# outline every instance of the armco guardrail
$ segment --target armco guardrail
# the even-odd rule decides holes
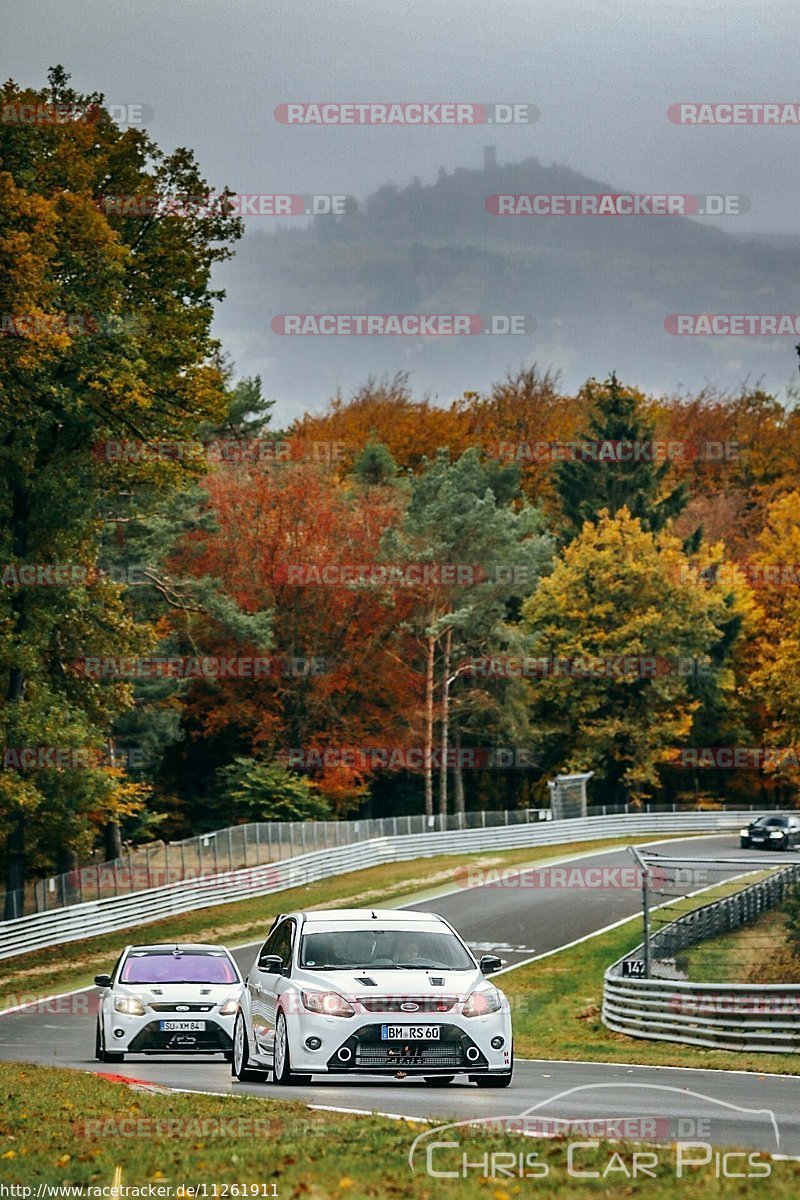
[[[612,1031],[650,1040],[662,1040],[722,1049],[777,1053],[800,1052],[800,985],[771,985],[694,982],[680,979],[646,978],[623,974],[623,962],[641,961],[642,946],[613,964],[605,973],[602,1020]],[[734,893],[684,914],[655,933],[650,941],[653,961],[672,959],[680,950],[741,927],[782,902],[789,889],[800,882],[800,865],[791,865]]]
[[[552,818],[551,809],[528,809],[467,811],[427,817],[421,814],[368,819],[291,822],[273,821],[243,824],[210,831],[174,842],[159,842],[126,851],[121,859],[89,863],[71,871],[33,881],[13,896],[13,903],[0,892],[0,910],[11,918],[146,890],[182,881],[261,865],[372,838],[524,824]],[[626,814],[634,811],[627,805],[603,806],[588,810],[587,816]],[[641,810],[649,813],[689,811],[654,801]]]
[[[781,1053],[800,1053],[800,985],[703,984],[681,981],[612,977],[607,973],[604,990],[603,1021],[609,1029],[632,1037],[683,1043],[719,1049]]]
[[[550,810],[529,808],[516,810],[472,811],[427,817],[421,814],[370,819],[247,823],[199,834],[176,842],[158,842],[126,852],[122,858],[89,864],[59,875],[42,879],[14,896],[13,917],[146,890],[186,880],[258,866],[317,851],[380,837],[523,824],[551,818]]]
[[[651,938],[651,956],[655,959],[670,959],[680,951],[703,941],[734,931],[782,903],[789,889],[800,882],[800,865],[791,865],[732,893],[690,911],[659,929]]]
[[[0,923],[0,959],[104,933],[122,930],[170,916],[250,897],[267,895],[370,866],[438,855],[548,845],[567,845],[572,842],[675,832],[714,832],[738,828],[740,820],[735,813],[697,812],[680,814],[635,814],[541,822],[523,825],[385,837],[293,857],[280,862],[176,883],[124,896],[112,897]]]

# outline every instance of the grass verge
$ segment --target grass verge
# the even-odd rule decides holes
[[[800,984],[800,959],[792,951],[785,917],[780,908],[766,913],[746,926],[692,947],[683,953],[681,963],[688,972],[690,979],[700,981],[722,980],[730,983]]]
[[[407,1197],[411,1200],[464,1200],[473,1196],[504,1200],[535,1192],[552,1200],[574,1200],[575,1196],[646,1195],[647,1200],[673,1200],[678,1191],[682,1197],[725,1200],[751,1194],[747,1180],[715,1178],[713,1162],[676,1180],[676,1148],[659,1148],[655,1177],[630,1178],[634,1148],[626,1143],[600,1143],[595,1150],[582,1149],[575,1163],[582,1171],[597,1170],[601,1177],[591,1180],[571,1178],[567,1170],[567,1143],[562,1139],[523,1139],[509,1135],[461,1135],[449,1130],[448,1139],[458,1138],[458,1147],[431,1159],[435,1170],[459,1170],[463,1151],[472,1167],[463,1178],[433,1178],[426,1172],[423,1154],[413,1175],[407,1161],[412,1140],[427,1127],[419,1123],[313,1111],[300,1103],[251,1098],[133,1092],[122,1084],[85,1074],[77,1098],[74,1071],[0,1063],[0,1088],[5,1101],[0,1116],[0,1184],[27,1187],[35,1197],[38,1184],[75,1188],[71,1195],[91,1197],[113,1185],[142,1189],[178,1200],[187,1188],[206,1185],[208,1197],[238,1196],[314,1200],[373,1200],[377,1197]],[[790,1200],[800,1187],[800,1164],[785,1162],[766,1163],[772,1171],[768,1181],[770,1200]],[[480,1162],[485,1152],[505,1152],[505,1169],[522,1154],[535,1154],[537,1177],[515,1174],[484,1177]],[[752,1180],[753,1195],[765,1181],[761,1178]]]
[[[384,865],[339,876],[274,894],[202,909],[113,933],[92,937],[0,961],[0,1009],[41,996],[47,996],[88,985],[97,973],[110,969],[122,946],[135,941],[186,940],[239,945],[262,938],[276,913],[301,908],[321,908],[396,903],[423,889],[455,883],[458,869],[465,866],[491,868],[532,863],[565,855],[654,841],[657,833],[632,839],[611,839],[475,854],[440,856]]]
[[[727,1051],[631,1038],[608,1030],[600,1019],[604,973],[609,965],[641,943],[641,920],[637,918],[574,947],[504,974],[497,980],[512,1002],[516,1054],[521,1057],[612,1062],[780,1073],[793,1075],[800,1074],[800,1055]],[[707,902],[708,895],[694,900],[694,905]]]

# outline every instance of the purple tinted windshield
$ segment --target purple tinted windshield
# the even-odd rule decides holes
[[[185,953],[178,955],[171,953],[150,953],[128,957],[120,977],[122,983],[148,984],[181,983],[235,984],[239,981],[231,962],[224,956]]]

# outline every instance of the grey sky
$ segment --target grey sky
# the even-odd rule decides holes
[[[143,104],[154,112],[149,132],[164,149],[191,146],[210,185],[244,193],[346,193],[362,198],[387,182],[436,181],[439,168],[480,167],[484,144],[494,143],[501,164],[534,155],[630,192],[739,194],[751,199],[750,214],[717,221],[728,233],[798,233],[796,216],[800,126],[680,127],[667,121],[667,106],[680,101],[800,101],[797,83],[799,0],[391,0],[0,0],[0,74],[26,85],[42,85],[49,65],[62,62],[79,90],[102,90],[111,104]],[[789,339],[741,339],[736,347],[714,339],[676,344],[661,327],[677,284],[688,298],[690,282],[673,276],[671,254],[665,251],[648,305],[633,305],[644,324],[635,334],[622,308],[609,309],[609,298],[587,260],[585,279],[572,285],[583,307],[551,307],[549,294],[534,294],[540,332],[532,342],[507,346],[507,368],[534,357],[563,371],[570,386],[615,364],[645,387],[661,390],[713,381],[731,388],[747,376],[781,389],[796,366]],[[447,399],[464,387],[483,388],[502,373],[503,361],[460,359],[402,339],[381,339],[375,350],[334,338],[311,368],[307,347],[270,334],[269,317],[296,281],[293,273],[273,283],[246,242],[240,249],[217,326],[239,373],[260,371],[283,416],[318,406],[340,385],[346,392],[372,370],[410,369],[415,387]],[[459,127],[303,127],[280,125],[272,114],[280,102],[344,101],[453,101],[533,103],[542,115],[534,125]],[[722,251],[695,296],[695,308],[704,311],[711,295],[741,311],[796,311],[794,268],[769,253],[757,262],[758,278],[739,264],[735,289]],[[647,280],[623,275],[632,294],[647,293]],[[274,230],[276,218],[252,217],[248,228]],[[306,305],[314,312],[318,269]],[[359,283],[342,302],[358,303]],[[433,289],[438,303],[460,302]],[[617,259],[612,249],[603,261],[608,270]]]
[[[535,154],[630,190],[746,194],[754,203],[751,215],[736,220],[738,230],[793,231],[795,224],[799,129],[752,127],[691,129],[669,125],[664,110],[675,100],[797,100],[797,47],[800,13],[797,3],[699,0],[499,0],[317,0],[313,3],[245,0],[72,0],[4,0],[0,70],[24,83],[40,83],[48,65],[61,60],[79,88],[104,90],[110,102],[145,102],[155,111],[151,132],[163,147],[192,145],[210,181],[243,192],[348,192],[360,197],[391,178],[404,184],[413,174],[432,181],[439,166],[477,165],[484,141],[495,141],[501,161]],[[278,126],[271,115],[277,102],[292,100],[447,99],[535,102],[543,115],[536,125],[502,129],[462,128],[302,128]]]

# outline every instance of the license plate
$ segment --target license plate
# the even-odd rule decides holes
[[[389,1025],[383,1024],[381,1028],[381,1040],[419,1041],[440,1040],[440,1027],[436,1025]]]
[[[161,1020],[159,1024],[161,1032],[192,1032],[205,1031],[206,1023],[204,1020]]]

